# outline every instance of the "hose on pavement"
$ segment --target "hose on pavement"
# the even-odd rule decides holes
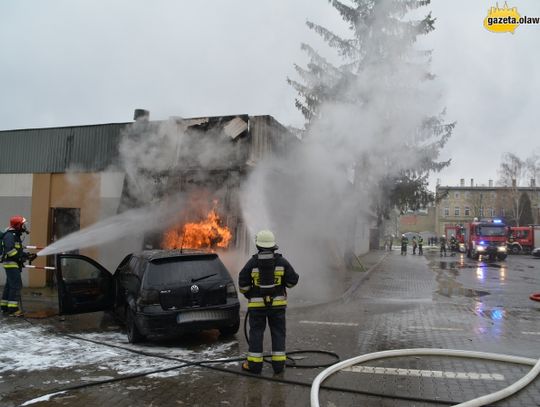
[[[534,366],[531,370],[519,380],[511,385],[501,390],[464,402],[455,405],[455,407],[480,407],[504,399],[517,392],[533,381],[540,372],[540,360],[509,355],[482,352],[446,349],[412,348],[414,349],[404,349],[376,352],[358,356],[335,364],[324,370],[313,380],[310,395],[311,407],[319,407],[319,390],[323,381],[333,374],[345,368],[368,361],[387,358],[409,356],[444,356],[480,359]]]

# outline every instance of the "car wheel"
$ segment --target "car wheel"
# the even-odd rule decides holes
[[[135,317],[133,311],[130,309],[128,309],[126,315],[126,326],[128,341],[130,343],[136,343],[140,342],[144,340],[144,336],[140,332],[137,327],[135,321]]]
[[[477,253],[475,252],[471,254],[472,258],[475,260],[479,260],[480,255]]]
[[[511,252],[512,254],[516,255],[520,253],[520,249],[519,246],[515,245],[513,247],[512,245]]]
[[[235,335],[238,332],[240,324],[239,322],[236,322],[234,325],[226,327],[219,328],[219,329],[221,336],[225,336],[226,337]]]
[[[498,254],[498,259],[501,260],[505,260],[507,256],[506,254],[500,254],[499,256]]]

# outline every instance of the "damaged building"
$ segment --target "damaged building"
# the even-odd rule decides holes
[[[28,219],[31,231],[25,243],[44,247],[71,233],[87,227],[120,212],[150,204],[155,200],[163,200],[173,195],[191,199],[189,207],[206,213],[206,219],[215,221],[231,235],[210,238],[210,245],[218,245],[228,238],[226,246],[248,253],[252,244],[246,225],[242,218],[239,197],[242,182],[250,171],[262,158],[282,154],[290,143],[298,143],[298,139],[271,116],[240,115],[183,119],[174,117],[166,121],[150,121],[148,111],[137,109],[133,122],[48,128],[24,129],[0,131],[0,220],[7,226],[10,215],[21,214]],[[148,141],[143,137],[154,137],[168,127],[174,127],[176,134],[186,135],[182,142],[191,144],[188,149],[168,148],[169,161],[153,156],[152,138],[142,157],[130,158],[129,152]],[[112,269],[126,253],[107,244],[80,250],[81,254],[87,255]],[[30,287],[41,287],[52,284],[52,274],[40,270],[24,269],[23,284]],[[173,230],[144,235],[139,247],[159,247],[164,245],[166,232],[174,236]],[[184,224],[201,222],[201,214],[186,214],[181,220]],[[142,160],[152,157],[157,166],[148,166],[128,160]],[[135,167],[132,173],[122,164],[122,160],[133,163]],[[185,241],[188,235],[184,232],[176,232],[177,240]],[[217,138],[226,149],[210,148]],[[42,265],[54,259],[37,258],[36,265]],[[141,186],[141,180],[150,182]]]

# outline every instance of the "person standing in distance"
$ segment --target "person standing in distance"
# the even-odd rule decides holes
[[[264,333],[267,320],[270,329],[272,345],[272,365],[275,375],[280,373],[285,369],[286,355],[286,322],[287,288],[293,288],[298,282],[299,276],[291,265],[281,254],[276,252],[277,248],[274,235],[270,230],[261,230],[256,234],[255,241],[258,252],[252,256],[240,272],[239,277],[239,290],[248,300],[249,328],[249,346],[247,359],[242,365],[242,369],[251,373],[260,374],[263,366],[263,345]]]

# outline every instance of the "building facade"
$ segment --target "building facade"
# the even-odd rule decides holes
[[[473,178],[467,186],[462,178],[459,186],[445,186],[437,185],[436,193],[439,200],[436,206],[435,222],[437,235],[442,235],[445,231],[445,226],[457,225],[473,221],[476,218],[501,218],[506,224],[514,225],[518,223],[523,214],[524,210],[520,203],[524,193],[529,197],[532,222],[537,225],[540,221],[540,189],[536,187],[535,179],[531,179],[528,186],[520,186],[515,183],[511,186],[494,186],[493,181],[489,180],[488,185],[476,185]]]

